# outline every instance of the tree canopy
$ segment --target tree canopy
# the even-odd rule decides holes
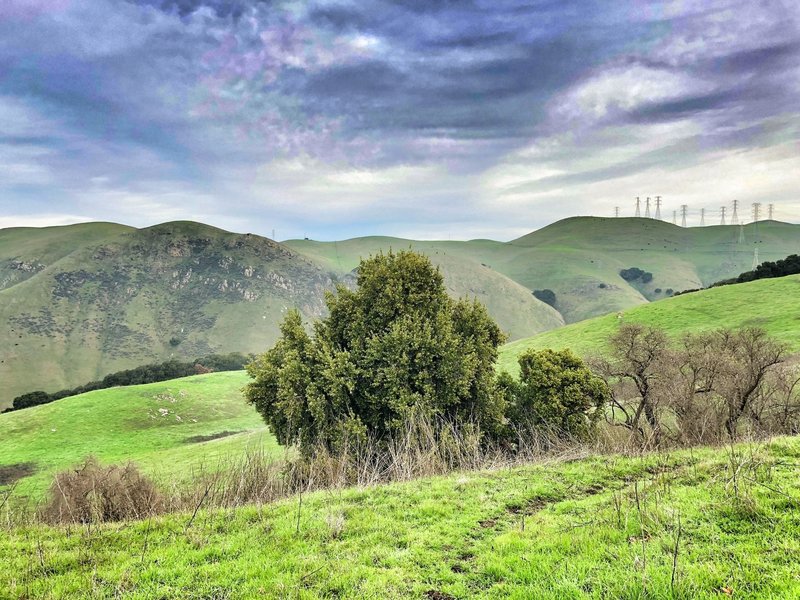
[[[380,441],[389,437],[414,416],[451,418],[474,423],[488,434],[502,429],[504,415],[503,396],[497,392],[494,370],[498,347],[505,337],[479,302],[448,298],[442,275],[425,256],[409,251],[381,253],[360,262],[355,290],[340,286],[325,298],[330,315],[314,324],[311,335],[304,328],[299,313],[293,310],[284,318],[278,343],[247,367],[253,380],[244,391],[249,402],[255,405],[282,445],[297,444],[306,455],[319,446],[337,451],[344,443],[369,436]]]

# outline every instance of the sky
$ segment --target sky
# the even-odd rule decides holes
[[[662,218],[687,205],[689,225],[697,225],[703,208],[707,224],[719,223],[720,207],[740,201],[739,218],[751,219],[751,203],[774,204],[775,219],[800,222],[800,3],[795,0],[309,0],[1,0],[0,5],[0,227],[57,225],[102,219],[140,227],[187,218],[227,229],[285,239],[306,236],[324,241],[373,234],[426,239],[511,239],[562,218],[577,215],[633,216],[635,197],[663,197]]]

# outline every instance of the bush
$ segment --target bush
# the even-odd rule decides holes
[[[622,269],[619,273],[624,280],[628,282],[633,282],[638,281],[645,284],[650,283],[653,279],[652,273],[643,270],[637,267],[632,267],[628,269]]]
[[[568,350],[557,351],[548,349],[543,351],[528,350],[518,358],[521,372],[518,382],[503,372],[500,378],[500,384],[505,393],[508,406],[508,417],[513,427],[543,429],[562,437],[585,437],[591,434],[597,421],[602,415],[602,409],[610,397],[610,391],[603,379],[593,374],[581,359]]]
[[[534,290],[533,293],[534,296],[541,301],[555,308],[556,300],[556,294],[552,290],[548,289],[543,289],[541,290]]]
[[[42,515],[45,520],[52,523],[89,523],[141,519],[162,511],[163,503],[161,496],[152,481],[140,472],[134,464],[130,463],[123,466],[101,466],[94,457],[88,457],[81,466],[57,474],[50,488],[48,502],[43,511]]]
[[[449,419],[473,423],[489,434],[501,431],[504,409],[494,381],[494,366],[498,347],[505,337],[480,303],[448,298],[441,275],[427,257],[410,251],[377,255],[361,262],[355,291],[341,286],[326,299],[330,316],[314,324],[313,337],[304,330],[299,312],[291,311],[282,324],[280,341],[246,368],[253,379],[244,393],[269,425],[279,442],[285,445],[298,444],[303,455],[310,455],[319,448],[336,453],[353,440],[388,440],[412,417]]]

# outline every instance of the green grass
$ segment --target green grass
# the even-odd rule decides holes
[[[0,573],[0,596],[11,598],[334,598],[727,598],[790,598],[800,596],[800,469],[800,439],[779,439],[764,446],[740,446],[737,451],[705,449],[636,458],[605,457],[435,478],[371,488],[316,493],[266,506],[202,512],[192,521],[189,514],[171,515],[143,522],[88,527],[26,527],[0,532],[0,552],[5,564]],[[730,478],[738,470],[737,488]]]
[[[518,372],[517,357],[527,349],[569,348],[581,355],[602,354],[610,337],[621,323],[637,323],[662,328],[674,337],[690,332],[706,331],[720,328],[761,327],[777,340],[786,344],[791,352],[800,352],[800,275],[796,275],[713,288],[632,308],[621,312],[590,319],[502,346],[498,363],[499,367],[514,373]]]
[[[246,403],[240,391],[247,381],[247,375],[242,371],[209,374],[138,386],[110,388],[63,399],[49,404],[0,415],[0,467],[32,462],[35,473],[18,481],[14,496],[39,500],[45,494],[55,472],[73,466],[91,454],[105,463],[118,463],[133,460],[147,472],[161,479],[175,480],[190,476],[193,469],[203,464],[211,468],[225,456],[238,456],[247,446],[277,453],[281,450],[252,406]],[[218,434],[224,432],[237,432],[233,435],[207,441],[193,442],[189,438]]]

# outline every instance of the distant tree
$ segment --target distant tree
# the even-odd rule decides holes
[[[328,317],[315,323],[312,337],[304,329],[298,312],[290,312],[281,326],[281,337],[276,345],[247,366],[253,380],[244,391],[249,402],[253,403],[283,445],[297,444],[306,456],[320,446],[335,452],[347,441],[371,437],[379,441],[388,439],[416,415],[456,419],[475,423],[488,433],[501,431],[503,416],[502,396],[497,392],[493,366],[504,337],[483,306],[475,302],[450,300],[445,291],[442,275],[425,256],[407,251],[374,256],[362,261],[357,271],[357,286],[354,291],[339,285],[336,295],[327,295]]]
[[[541,290],[534,290],[533,293],[534,296],[541,301],[555,308],[556,300],[556,294],[550,289],[543,289]]]
[[[610,399],[610,391],[605,381],[593,373],[583,361],[568,350],[557,351],[548,349],[543,351],[528,350],[519,357],[520,375],[518,382],[505,375],[499,380],[505,390],[508,404],[508,418],[512,424],[524,427],[542,428],[562,436],[584,437],[591,433],[597,420],[603,415],[602,409]]]

